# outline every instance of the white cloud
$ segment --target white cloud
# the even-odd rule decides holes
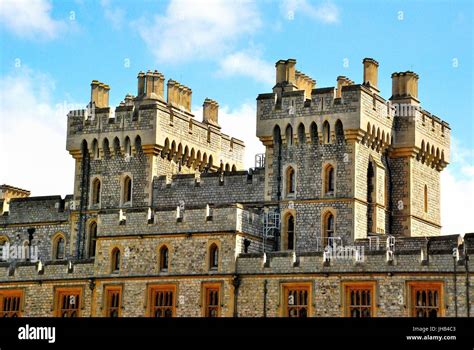
[[[256,111],[254,103],[243,103],[237,108],[231,109],[227,106],[223,106],[219,107],[219,122],[222,132],[245,142],[245,156],[244,163],[246,168],[255,167],[255,154],[260,153],[264,153],[265,149],[261,142],[256,136]],[[193,113],[199,121],[202,114],[202,107],[193,107]]]
[[[274,84],[274,65],[265,61],[259,57],[259,53],[257,52],[252,53],[248,51],[238,51],[240,52],[235,52],[224,57],[219,63],[220,67],[217,73],[218,75],[227,77],[232,76],[246,76],[263,83],[270,85]]]
[[[251,34],[262,25],[256,4],[249,0],[210,0],[200,1],[172,0],[168,6],[164,15],[156,15],[151,23],[144,18],[136,23],[139,33],[158,61],[174,63],[205,58],[214,59],[232,48],[235,42],[244,35]]]
[[[32,195],[70,194],[73,190],[74,161],[65,149],[66,137],[66,116],[69,106],[65,102],[53,101],[52,94],[55,88],[54,82],[49,76],[31,70],[27,68],[22,68],[11,74],[0,78],[0,108],[1,112],[0,127],[0,157],[1,163],[0,184],[4,183],[32,191]]]
[[[339,21],[339,8],[331,2],[327,1],[317,5],[312,4],[306,0],[284,0],[281,4],[281,9],[283,16],[289,20],[293,20],[299,14],[306,16],[324,23],[329,23],[327,24],[336,23]]]
[[[50,1],[46,0],[0,0],[0,23],[10,31],[20,37],[34,39],[38,38],[47,39],[53,39],[59,34],[65,25],[64,22],[53,19],[51,15],[52,6]]]
[[[474,212],[474,149],[463,146],[457,139],[451,137],[451,148],[452,162],[441,174],[441,204],[442,230],[443,234],[461,234],[470,232],[474,232],[474,220],[471,219]]]
[[[111,1],[112,0],[101,0],[101,5],[103,9],[104,13],[104,17],[111,23],[112,27],[116,29],[120,29],[122,26],[125,20],[125,13],[124,9],[118,7],[114,7]]]

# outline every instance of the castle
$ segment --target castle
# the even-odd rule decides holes
[[[314,79],[296,70],[295,59],[276,61],[276,83],[272,92],[257,96],[257,135],[265,147],[265,154],[257,155],[255,168],[243,170],[244,142],[222,133],[219,123],[217,101],[205,98],[201,122],[191,112],[192,89],[170,79],[165,86],[165,76],[157,71],[139,72],[137,96],[127,95],[114,111],[109,105],[109,86],[94,79],[91,85],[91,100],[86,109],[70,111],[67,118],[67,149],[75,160],[74,194],[66,196],[30,197],[28,191],[8,185],[1,186],[0,213],[0,316],[79,316],[222,317],[269,316],[314,317],[337,316],[360,317],[406,316],[429,317],[473,315],[474,292],[469,257],[474,248],[474,234],[440,236],[440,173],[449,162],[450,125],[419,106],[417,74],[409,71],[393,73],[391,99],[383,99],[378,88],[378,62],[370,58],[363,59],[363,80],[361,84],[339,75],[336,87],[317,88]]]

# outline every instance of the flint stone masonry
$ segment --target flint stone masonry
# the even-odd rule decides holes
[[[473,268],[474,234],[440,236],[440,173],[449,163],[450,125],[421,108],[418,98],[418,76],[412,72],[393,73],[392,97],[386,100],[378,89],[378,61],[365,59],[362,85],[340,76],[337,87],[315,88],[315,79],[295,70],[296,59],[277,61],[277,80],[272,92],[257,96],[256,134],[265,147],[265,162],[258,168],[243,171],[244,143],[220,131],[217,102],[208,97],[202,122],[190,113],[191,89],[171,79],[167,83],[169,95],[164,97],[164,76],[157,71],[138,74],[138,96],[127,95],[116,109],[108,105],[108,85],[93,81],[92,99],[86,109],[69,112],[66,148],[76,161],[72,196],[29,197],[29,192],[9,185],[1,185],[0,244],[37,247],[41,263],[11,259],[0,261],[0,293],[13,290],[22,292],[21,316],[55,316],[58,288],[80,290],[80,316],[107,316],[107,288],[121,289],[120,316],[151,316],[151,287],[173,289],[173,312],[176,317],[205,315],[206,303],[205,286],[219,288],[219,316],[269,317],[288,316],[285,288],[308,288],[307,314],[311,317],[347,317],[347,286],[358,282],[373,288],[373,316],[412,316],[411,284],[439,286],[440,316],[474,315]],[[58,234],[65,238],[64,259],[56,259]],[[326,191],[328,165],[334,168],[334,191]],[[126,200],[125,177],[131,178],[131,201]],[[325,220],[330,212],[335,218],[331,230]],[[289,232],[289,220],[293,216],[293,232]],[[337,255],[344,247],[348,255]],[[93,187],[95,179],[100,181],[100,187]],[[328,234],[335,240],[328,246]],[[217,252],[215,263],[211,247]],[[294,192],[288,186],[294,180]]]

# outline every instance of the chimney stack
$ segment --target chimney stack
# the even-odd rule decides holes
[[[100,108],[104,108],[109,106],[109,93],[110,87],[107,85],[96,80],[91,81],[91,105],[95,105],[95,107]]]
[[[138,90],[137,97],[142,97],[145,93],[145,73],[141,71],[138,74],[137,79],[138,77]]]
[[[155,70],[153,73],[153,91],[159,99],[164,99],[164,75]]]
[[[148,70],[145,76],[145,83],[146,81],[145,90],[145,94],[147,98],[150,98],[153,92],[154,84],[154,76],[152,71],[150,70]]]
[[[97,107],[99,103],[99,86],[100,82],[96,80],[93,80],[91,83],[91,105],[94,106],[94,105]]]
[[[365,85],[379,92],[377,85],[378,83],[378,69],[379,63],[375,60],[371,58],[364,58],[363,62],[364,68],[363,85]]]
[[[290,91],[294,91],[298,89],[296,82],[296,69],[295,71],[296,59],[288,59],[286,60],[281,60],[277,61],[275,65],[276,69],[276,84],[273,89],[273,92],[277,94],[279,100],[283,92]]]
[[[295,73],[295,81],[296,85],[299,90],[304,90],[305,92],[305,99],[311,99],[311,93],[313,88],[314,88],[316,81],[302,72],[296,70]]]
[[[140,72],[138,76],[139,82],[138,81],[139,87],[139,95],[144,95],[145,98],[155,100],[157,99],[164,100],[164,75],[160,73],[156,70],[154,71],[148,70],[146,74]]]
[[[342,87],[344,86],[348,86],[353,84],[355,83],[345,76],[338,76],[337,79],[337,85],[336,98],[341,98],[342,96]]]
[[[167,83],[167,102],[169,105],[173,105],[174,103],[174,89],[175,81],[171,79],[169,79]]]
[[[169,78],[167,85],[167,100],[168,104],[177,108],[183,109],[188,112],[192,111],[191,110],[191,104],[192,90],[188,87],[181,84]]]
[[[418,101],[418,82],[419,76],[415,73],[411,71],[407,71],[405,72],[396,72],[391,75],[392,79],[392,95],[391,99],[400,99],[411,98]]]
[[[220,127],[218,123],[218,108],[219,106],[217,102],[211,99],[207,98],[204,100],[203,107],[203,123],[209,124],[214,126],[220,128]]]
[[[275,63],[276,69],[276,84],[285,85],[294,85],[296,82],[296,69],[295,71],[296,59],[288,59],[286,60],[280,60]]]

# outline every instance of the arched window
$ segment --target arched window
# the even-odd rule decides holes
[[[236,172],[237,170],[236,165],[232,165],[232,169],[231,167],[232,172]]]
[[[374,194],[374,170],[372,161],[369,161],[368,169],[367,174],[367,202],[371,203],[372,202],[374,201],[373,192]]]
[[[135,151],[138,153],[142,151],[141,137],[137,135],[135,139]]]
[[[305,128],[303,123],[300,123],[298,127],[298,140],[299,144],[303,144],[306,143],[306,139]]]
[[[229,172],[230,170],[230,165],[227,163],[225,166],[225,172]]]
[[[128,136],[125,139],[124,148],[125,146],[125,155],[128,156],[132,156],[132,149],[130,139]]]
[[[318,125],[314,122],[312,122],[310,128],[311,142],[314,144],[318,144],[319,142],[317,126]]]
[[[98,204],[100,203],[101,193],[101,184],[100,179],[96,178],[97,179],[94,179],[92,186],[92,197],[91,197],[93,205]]]
[[[120,260],[121,258],[120,254],[120,250],[118,248],[114,248],[112,252],[111,261],[111,271],[112,273],[121,271],[120,270],[120,266],[121,262]]]
[[[169,261],[169,251],[166,245],[165,245],[160,248],[160,271],[168,271]]]
[[[328,165],[325,170],[325,194],[333,194],[335,186],[334,187],[335,181],[334,176],[335,176],[334,172],[334,168],[332,165]]]
[[[91,223],[89,227],[89,246],[88,253],[90,258],[95,257],[96,248],[97,234],[97,224],[95,221]]]
[[[209,253],[209,268],[212,270],[217,270],[219,262],[219,251],[218,246],[214,243],[210,246]]]
[[[131,202],[132,198],[132,179],[128,176],[127,175],[124,179],[123,186],[123,203],[127,203]]]
[[[287,243],[286,241],[287,248],[288,250],[292,250],[294,249],[295,229],[295,225],[294,216],[292,215],[287,216],[286,235]]]
[[[118,137],[115,137],[114,140],[114,150],[115,156],[121,155],[120,154],[121,152],[120,141]]]
[[[94,139],[92,143],[93,157],[94,159],[98,159],[99,157],[99,150],[98,143],[97,139]]]
[[[273,140],[274,144],[280,144],[281,142],[281,131],[279,126],[277,124],[274,128],[273,133]]]
[[[323,143],[325,144],[329,144],[330,142],[330,138],[331,134],[330,129],[330,125],[328,121],[325,121],[323,124]]]
[[[427,213],[428,211],[428,189],[426,183],[424,186],[424,212]]]
[[[88,147],[87,141],[85,140],[83,140],[81,146],[81,150],[83,158],[84,159],[89,156]]]
[[[60,235],[55,239],[54,244],[54,260],[63,260],[65,256],[65,240],[63,236]]]
[[[332,213],[328,213],[324,218],[324,233],[325,243],[328,245],[332,245],[332,241],[331,238],[333,238],[335,233],[334,228],[334,216]]]
[[[286,181],[287,187],[287,195],[290,195],[295,193],[296,181],[296,174],[294,169],[291,166],[287,168],[286,177],[287,183]]]
[[[170,147],[169,139],[167,138],[166,137],[164,144],[164,146],[161,152],[161,157],[164,158],[166,157],[169,151]]]
[[[285,132],[286,141],[288,146],[293,145],[293,130],[291,125],[288,125]]]
[[[103,142],[102,143],[103,153],[105,157],[109,157],[110,155],[110,149],[109,142],[107,138],[104,138]]]
[[[209,157],[208,163],[208,167],[210,170],[213,166],[213,157],[211,154]]]
[[[335,130],[336,140],[339,144],[340,143],[344,141],[344,134],[343,125],[341,121],[339,120],[337,120],[335,126]]]

